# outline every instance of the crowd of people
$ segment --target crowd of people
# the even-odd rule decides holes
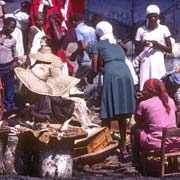
[[[172,49],[170,38],[171,34],[167,26],[161,24],[159,19],[160,13],[159,7],[155,5],[149,5],[146,10],[146,17],[145,24],[137,29],[135,40],[135,49],[139,62],[139,87],[135,84],[132,70],[126,61],[126,54],[127,50],[125,45],[121,40],[114,37],[113,32],[113,27],[108,21],[101,17],[96,18],[92,25],[87,25],[84,21],[83,15],[76,13],[70,17],[69,23],[66,22],[62,13],[56,6],[44,4],[43,10],[35,12],[32,17],[30,11],[32,3],[26,1],[21,3],[21,8],[8,17],[4,10],[5,3],[0,0],[2,24],[0,34],[0,66],[1,88],[1,99],[2,119],[15,111],[17,107],[21,108],[25,107],[32,119],[39,122],[54,122],[62,123],[71,117],[74,108],[78,106],[80,100],[72,98],[69,92],[72,88],[82,95],[98,78],[98,83],[102,84],[101,92],[97,94],[100,96],[100,118],[102,122],[101,126],[106,126],[111,128],[111,121],[117,120],[119,124],[119,128],[121,137],[120,148],[122,154],[127,154],[126,143],[126,123],[128,118],[134,117],[136,124],[132,127],[131,136],[132,148],[135,162],[139,161],[139,154],[140,150],[150,150],[160,148],[160,142],[162,135],[161,128],[168,127],[177,127],[176,120],[176,107],[173,95],[167,93],[170,93],[161,78],[166,75],[166,71],[164,61],[164,53],[171,53]],[[64,53],[70,41],[77,41],[78,47],[69,58]],[[19,40],[20,36],[12,34],[17,27],[20,32],[23,39]],[[73,64],[75,60],[79,68],[75,71]],[[15,90],[15,80],[20,82]],[[180,140],[177,139],[171,142],[178,144]],[[65,67],[69,67],[67,71],[63,71]],[[20,52],[18,46],[24,49]],[[103,76],[103,80],[96,77]],[[179,72],[175,71],[178,77]],[[30,104],[27,109],[27,103]]]

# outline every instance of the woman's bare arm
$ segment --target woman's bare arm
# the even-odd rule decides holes
[[[28,56],[31,50],[33,40],[36,33],[38,33],[38,32],[34,27],[30,27],[28,37],[28,45],[27,50],[27,54]]]
[[[153,47],[161,50],[162,51],[167,53],[171,53],[172,51],[172,47],[170,37],[166,37],[168,38],[165,38],[166,45],[163,45],[156,41],[154,41],[156,40],[150,41],[153,45]]]

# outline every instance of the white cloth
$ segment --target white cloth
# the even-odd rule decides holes
[[[3,9],[3,7],[6,3],[4,1],[0,1],[0,16],[1,18],[4,14]]]
[[[156,5],[149,5],[146,9],[146,16],[149,14],[154,13],[160,15],[160,10],[158,6]]]
[[[100,40],[104,40],[108,39],[109,41],[109,43],[114,44],[112,43],[116,44],[116,40],[113,35],[113,30],[112,26],[109,22],[103,21],[99,22],[96,26],[96,34],[100,36]]]
[[[6,4],[5,2],[0,0],[0,30],[4,29],[3,28],[3,18],[4,14],[3,10],[3,6],[7,5]]]
[[[1,0],[0,1],[0,6],[6,5],[5,1]]]
[[[26,31],[29,25],[29,15],[27,13],[20,11],[16,12],[15,11],[14,16],[15,18],[17,23],[17,27],[24,31],[25,29]]]
[[[69,73],[67,63],[63,63],[62,72],[64,75],[69,75]]]
[[[30,52],[31,53],[37,53],[41,47],[41,46],[40,42],[42,37],[45,36],[45,32],[44,31],[39,29],[35,26],[32,26],[36,29],[37,29],[38,32],[36,33],[32,42],[32,46]],[[30,61],[31,59],[31,66],[35,64],[36,60],[31,58]]]
[[[135,71],[131,60],[126,57],[125,58],[125,62],[127,65],[131,73],[134,83],[134,85],[137,85],[138,83],[138,77]]]
[[[140,63],[140,90],[142,90],[144,85],[144,83],[147,79],[151,78],[155,78],[160,79],[166,72],[164,60],[164,56],[163,52],[158,49],[156,49],[152,47],[145,47],[143,51],[140,55],[141,62]],[[147,29],[145,26],[138,28],[135,40],[138,41],[150,40],[154,40],[163,45],[165,45],[165,38],[171,36],[171,34],[169,30],[166,26],[159,24],[158,23],[158,27],[156,29],[152,30]]]
[[[53,7],[53,4],[51,0],[41,0],[39,5],[38,12],[43,12],[44,8],[44,6],[48,6]]]
[[[14,38],[16,41],[16,47],[17,55],[19,56],[23,56],[24,55],[24,51],[23,40],[22,31],[18,28],[16,27],[15,29],[11,34]]]

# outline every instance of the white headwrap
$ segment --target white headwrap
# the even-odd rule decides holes
[[[149,5],[146,10],[146,16],[151,13],[155,13],[159,15],[160,15],[160,10],[158,6],[156,5]]]
[[[0,6],[2,6],[6,5],[6,2],[2,0],[0,0]]]
[[[112,26],[109,22],[105,21],[103,21],[99,22],[96,26],[96,34],[100,36],[100,40],[107,40],[108,38],[109,42],[109,43],[114,44],[112,43],[116,44],[116,40],[113,35],[113,30]]]

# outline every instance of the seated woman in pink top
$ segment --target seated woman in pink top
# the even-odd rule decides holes
[[[166,128],[165,127],[169,128],[176,127],[176,107],[174,102],[168,95],[161,81],[157,79],[151,78],[145,82],[140,102],[138,104],[137,109],[135,115],[135,119],[136,123],[132,129],[131,134],[131,139],[133,155],[135,161],[138,165],[137,161],[141,158],[139,158],[139,152],[141,151],[154,150],[159,149],[161,145],[162,133],[162,128]],[[169,141],[168,142],[170,147],[172,147],[178,143],[180,148],[180,139],[174,138]]]

